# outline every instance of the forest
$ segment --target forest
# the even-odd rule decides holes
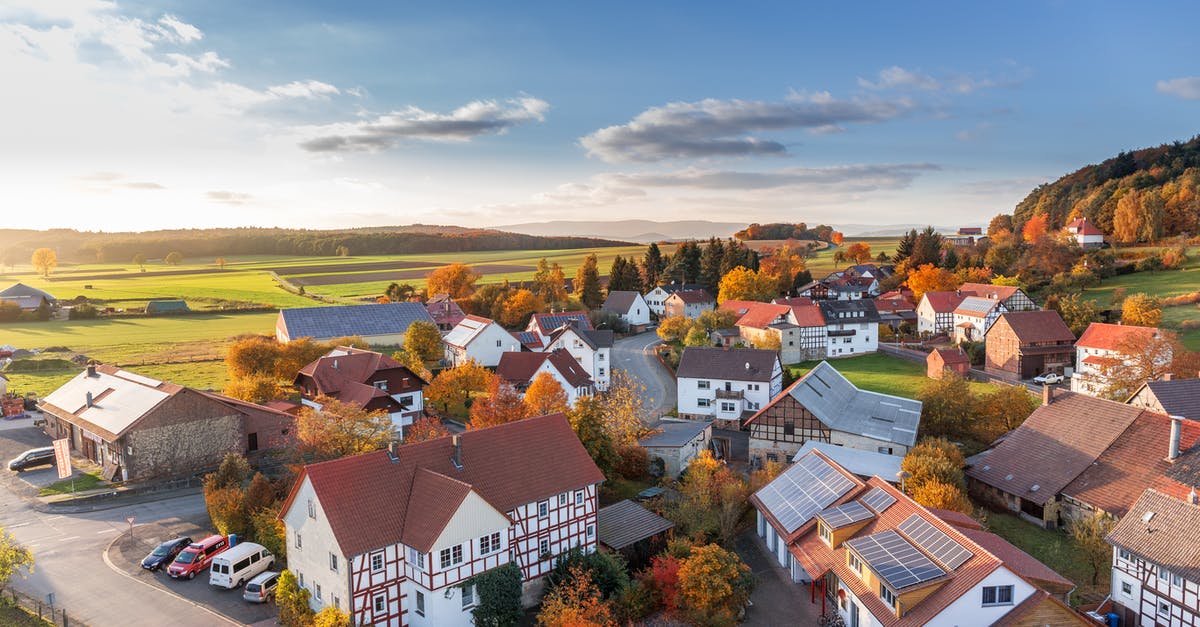
[[[764,240],[815,240],[836,243],[835,239],[840,240],[841,234],[828,225],[820,225],[811,228],[802,222],[797,224],[785,223],[751,224],[746,228],[735,233],[734,237],[741,241]]]

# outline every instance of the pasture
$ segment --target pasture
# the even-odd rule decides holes
[[[829,364],[860,389],[906,398],[915,399],[923,385],[929,380],[925,375],[925,365],[901,359],[882,353],[873,353],[865,355],[828,360]],[[819,363],[810,361],[787,367],[793,377],[800,378]],[[972,391],[978,394],[992,392],[997,388],[991,383],[970,382]]]
[[[1113,292],[1119,288],[1124,289],[1127,295],[1142,292],[1156,297],[1163,298],[1192,293],[1200,290],[1200,247],[1191,247],[1189,251],[1190,260],[1180,270],[1162,270],[1151,272],[1138,272],[1105,279],[1099,286],[1087,289],[1082,295],[1104,309],[1112,308]],[[1200,350],[1200,329],[1181,331],[1181,324],[1187,320],[1200,321],[1200,306],[1194,304],[1163,308],[1162,327],[1179,331],[1181,339],[1190,350]]]

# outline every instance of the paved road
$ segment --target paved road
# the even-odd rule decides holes
[[[624,371],[634,379],[645,386],[648,399],[647,405],[650,411],[648,422],[657,418],[676,407],[676,382],[653,354],[653,347],[661,342],[656,333],[652,331],[620,339],[615,342],[612,353],[614,366]]]

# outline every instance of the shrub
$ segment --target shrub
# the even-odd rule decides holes
[[[617,450],[618,458],[614,469],[620,477],[631,480],[645,480],[649,474],[650,459],[646,450],[638,446],[624,446]]]

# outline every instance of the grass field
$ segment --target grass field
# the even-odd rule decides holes
[[[930,380],[924,375],[926,366],[880,353],[874,353],[861,356],[827,360],[830,364],[849,380],[861,389],[907,398],[915,398],[923,385]],[[818,362],[803,362],[789,367],[792,375],[799,378],[816,366]],[[975,393],[987,393],[997,389],[993,384],[972,382],[970,385]]]
[[[1200,246],[1189,249],[1190,260],[1182,269],[1151,272],[1140,272],[1113,277],[1103,281],[1100,286],[1087,289],[1083,295],[1105,309],[1111,308],[1113,291],[1121,287],[1129,294],[1142,292],[1158,297],[1170,297],[1200,291]],[[1163,309],[1163,327],[1178,330],[1184,320],[1200,320],[1200,309],[1195,305],[1176,306]],[[1179,333],[1182,340],[1190,350],[1200,350],[1200,329]]]
[[[1095,596],[1097,601],[1103,598],[1109,587],[1110,567],[1102,568],[1097,586],[1091,585],[1092,571],[1086,560],[1082,559],[1070,536],[1061,531],[1043,529],[1009,514],[987,511],[986,524],[988,529],[1042,562],[1077,585],[1078,589],[1072,600],[1073,605],[1079,602],[1078,595]]]

